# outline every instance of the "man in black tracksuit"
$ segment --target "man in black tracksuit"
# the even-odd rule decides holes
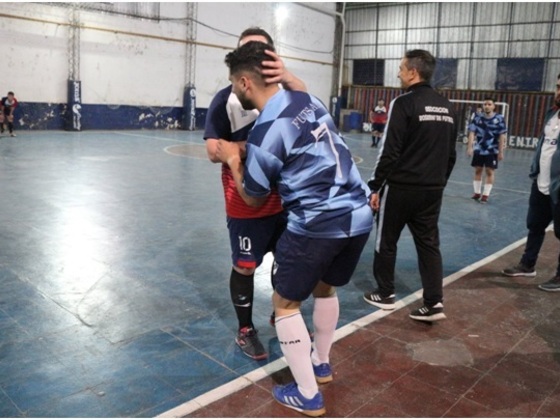
[[[434,321],[446,318],[443,312],[443,273],[439,239],[438,221],[442,202],[443,191],[456,160],[457,119],[450,102],[435,91],[429,84],[435,65],[435,59],[429,52],[422,50],[407,51],[401,62],[398,74],[402,87],[408,91],[392,101],[389,117],[376,167],[368,184],[372,191],[370,205],[377,214],[377,228],[373,272],[379,289],[365,293],[364,298],[370,304],[388,310],[395,309],[394,274],[398,240],[404,227],[408,226],[413,236],[417,251],[419,268],[423,289],[424,306],[412,312],[409,317],[417,320]]]

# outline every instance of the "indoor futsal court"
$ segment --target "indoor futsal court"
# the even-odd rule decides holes
[[[274,403],[270,394],[271,382],[284,380],[289,374],[282,360],[274,329],[269,324],[271,288],[266,266],[258,277],[255,302],[255,323],[270,352],[270,359],[258,363],[244,356],[233,341],[236,326],[227,288],[230,263],[219,168],[206,160],[201,131],[116,131],[108,132],[25,132],[15,139],[1,137],[0,152],[3,156],[0,213],[4,246],[1,251],[0,364],[1,379],[0,414],[4,417],[149,417],[160,416],[247,417],[290,417],[299,415]],[[492,201],[485,206],[471,200],[471,170],[464,145],[458,144],[458,162],[445,192],[440,227],[446,281],[451,282],[445,287],[447,320],[427,325],[408,319],[408,307],[394,312],[378,310],[364,302],[361,295],[372,286],[373,235],[350,284],[339,290],[341,314],[332,360],[336,381],[323,387],[329,403],[329,417],[372,417],[372,410],[383,410],[379,415],[400,417],[556,415],[559,403],[554,391],[560,380],[556,320],[560,305],[556,295],[538,290],[535,285],[553,274],[557,244],[552,236],[546,240],[536,279],[510,279],[498,274],[506,265],[517,262],[523,237],[529,182],[526,174],[532,152],[509,149],[498,172]],[[415,250],[408,230],[403,232],[397,265],[397,297],[400,305],[417,304],[419,285]],[[368,178],[379,150],[370,147],[370,134],[345,135],[363,177]],[[439,349],[435,360],[424,359],[429,344]],[[310,305],[303,305],[308,320]]]

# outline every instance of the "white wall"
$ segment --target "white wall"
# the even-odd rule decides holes
[[[80,78],[82,82],[82,102],[86,104],[109,104],[171,106],[181,106],[186,64],[186,25],[184,21],[154,21],[131,18],[93,11],[80,10],[81,33]],[[223,62],[226,53],[235,47],[239,33],[251,26],[260,26],[272,35],[287,67],[307,84],[309,91],[328,104],[331,85],[335,21],[334,17],[294,3],[207,3],[198,3],[198,21],[209,26],[197,25],[196,69],[197,107],[207,107],[215,93],[227,84],[227,68]],[[66,83],[68,76],[68,34],[69,10],[62,7],[33,3],[0,3],[0,54],[3,70],[0,92],[13,90],[20,101],[33,102],[62,103],[67,101]],[[186,3],[160,3],[160,17],[179,19],[187,16]],[[275,21],[275,9],[282,6],[287,10],[288,18],[282,23]],[[334,10],[334,3],[322,3],[321,7]]]

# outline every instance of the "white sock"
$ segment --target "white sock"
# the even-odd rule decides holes
[[[477,194],[481,194],[482,182],[483,181],[475,181],[477,180],[473,181],[474,193]]]
[[[314,304],[313,316],[314,334],[313,350],[311,359],[315,365],[319,365],[323,363],[329,363],[329,356],[333,341],[334,335],[339,317],[339,301],[337,295],[326,298],[316,298]]]
[[[483,195],[488,196],[489,196],[493,186],[493,184],[485,184],[484,186],[484,190]]]
[[[311,339],[300,311],[290,315],[277,317],[275,325],[280,346],[300,392],[306,398],[311,399],[317,394],[318,389],[310,357],[311,349]]]

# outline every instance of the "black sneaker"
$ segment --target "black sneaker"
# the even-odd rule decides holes
[[[472,199],[477,201],[480,200],[481,196],[481,194],[475,193],[474,193],[471,198]]]
[[[544,291],[553,292],[560,292],[560,276],[556,276],[554,277],[548,281],[539,285],[538,284],[538,288]]]
[[[237,345],[239,346],[245,355],[255,360],[261,360],[266,359],[268,355],[258,337],[258,331],[252,328],[248,327],[244,327],[239,331],[237,336],[235,340]]]
[[[433,306],[424,306],[410,313],[410,318],[421,321],[434,321],[446,319],[446,317],[443,311],[443,303],[438,303]]]
[[[536,277],[536,272],[534,267],[529,267],[520,262],[520,263],[515,266],[507,268],[502,271],[502,274],[512,277],[524,276],[525,277]]]
[[[371,292],[366,292],[363,297],[366,302],[372,305],[380,308],[386,310],[391,310],[395,309],[395,294],[391,294],[390,296],[384,297],[380,294],[377,289]]]

